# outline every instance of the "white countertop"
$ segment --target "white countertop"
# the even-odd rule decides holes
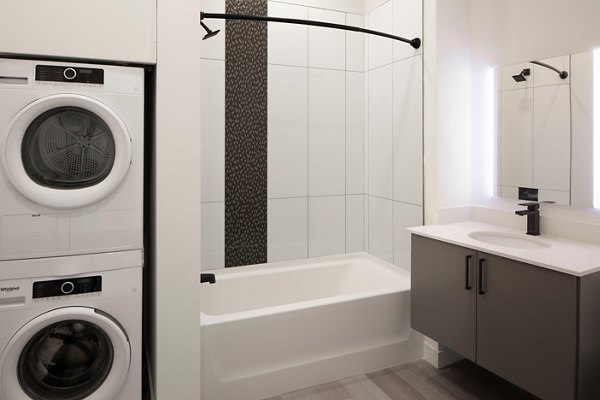
[[[500,226],[471,221],[465,221],[441,225],[430,225],[408,228],[411,233],[426,237],[469,248],[565,273],[580,277],[589,274],[600,271],[600,246],[589,243],[573,241],[550,235],[534,236],[526,235],[525,232]],[[472,238],[468,234],[480,231],[506,233],[522,236],[524,238],[540,242],[550,246],[546,248],[516,248],[487,243]]]

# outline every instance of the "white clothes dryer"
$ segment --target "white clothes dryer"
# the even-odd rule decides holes
[[[11,278],[0,280],[0,400],[141,400],[142,284],[141,250],[91,255],[0,262],[3,273]]]
[[[142,68],[28,60],[0,59],[0,200],[0,260],[5,260],[141,249],[143,237],[143,163],[144,141],[144,72]]]

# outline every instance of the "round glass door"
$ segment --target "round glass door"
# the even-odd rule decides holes
[[[0,358],[0,400],[114,400],[127,378],[131,360],[131,350],[128,338],[121,326],[108,315],[95,309],[84,307],[66,307],[49,311],[36,317],[19,329],[6,346]]]
[[[108,106],[93,98],[72,94],[61,94],[41,98],[28,105],[18,113],[9,126],[9,132],[2,148],[5,157],[0,157],[12,185],[25,197],[37,204],[58,209],[71,209],[85,207],[98,202],[115,191],[124,179],[132,160],[131,139],[126,127],[120,117]]]
[[[32,399],[41,400],[77,400],[87,397],[102,385],[111,369],[113,360],[113,348],[109,338],[98,326],[89,322],[80,320],[70,320],[55,323],[41,330],[28,341],[19,358],[17,369],[18,380],[21,387]]]

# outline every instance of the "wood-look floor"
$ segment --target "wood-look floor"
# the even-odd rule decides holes
[[[418,361],[375,372],[296,391],[271,398],[266,400],[533,400],[538,399],[468,361],[462,361],[446,368],[438,370],[424,361]]]

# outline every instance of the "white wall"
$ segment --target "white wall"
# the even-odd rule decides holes
[[[102,1],[88,0],[2,0],[0,16],[0,52],[4,53],[90,59],[154,64],[156,60],[156,0],[106,0]]]
[[[426,0],[424,4],[425,20],[424,70],[425,126],[425,223],[436,223],[438,219],[437,212],[442,208],[459,206],[471,203],[471,95],[470,4],[469,0]]]
[[[174,3],[168,0],[159,0],[157,11],[158,20],[157,67],[155,167],[155,261],[151,268],[155,289],[154,309],[155,313],[155,338],[152,361],[157,399],[200,399],[200,303],[199,298],[201,217],[200,212],[200,119],[196,110],[200,110],[200,43],[203,32],[198,22],[199,10],[197,2],[192,0],[184,0]]]

